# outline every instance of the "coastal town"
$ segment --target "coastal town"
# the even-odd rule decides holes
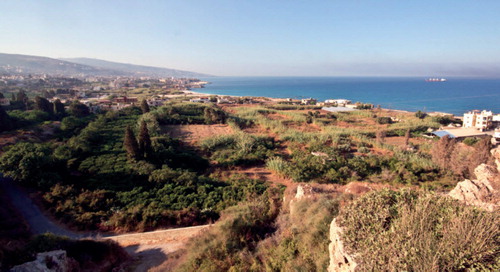
[[[0,91],[4,92],[0,100],[0,105],[8,109],[17,109],[10,103],[17,101],[17,92],[26,90],[32,96],[42,96],[52,103],[57,100],[67,106],[73,101],[78,101],[87,106],[92,113],[99,113],[111,110],[114,111],[137,105],[144,99],[150,107],[158,107],[164,105],[170,101],[187,101],[195,103],[210,103],[216,105],[251,104],[303,105],[319,107],[326,112],[347,112],[374,108],[373,104],[357,102],[342,98],[333,98],[322,101],[312,98],[305,98],[299,99],[283,98],[245,97],[205,94],[192,90],[202,90],[208,82],[193,78],[164,78],[142,77],[94,77],[74,78],[49,76],[45,74],[28,76],[7,74],[0,76]],[[446,135],[451,138],[462,140],[469,137],[482,137],[491,136],[494,144],[500,142],[500,113],[494,113],[489,110],[471,110],[460,116],[439,112],[424,113],[430,116],[446,117],[457,121],[425,134],[429,137],[442,137]],[[392,121],[398,121],[394,117]]]

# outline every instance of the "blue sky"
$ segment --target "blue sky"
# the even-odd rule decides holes
[[[379,76],[500,76],[500,25],[500,1],[481,0],[401,1],[379,0],[353,1],[295,1],[291,0],[243,1],[234,0],[124,1],[39,1],[0,1],[0,52],[37,55],[52,57],[89,57],[114,61],[181,69],[218,75],[247,76]]]

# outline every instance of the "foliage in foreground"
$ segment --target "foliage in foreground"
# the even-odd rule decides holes
[[[220,221],[207,233],[197,238],[188,246],[187,255],[183,264],[179,267],[178,271],[326,271],[329,262],[328,247],[328,239],[329,227],[333,217],[337,214],[338,201],[333,198],[325,196],[317,198],[310,198],[292,201],[290,210],[286,207],[282,207],[280,213],[277,217],[273,207],[272,202],[266,201],[243,203],[226,211]]]
[[[251,202],[246,202],[230,208],[225,211],[218,223],[214,226],[206,233],[190,242],[187,249],[188,254],[184,263],[179,267],[178,271],[244,271],[249,269],[252,265],[251,253],[260,241],[274,231],[273,223],[279,211],[279,203],[280,194],[274,189],[269,189],[265,194]]]
[[[342,210],[339,215],[339,223],[344,229],[344,241],[349,252],[356,254],[360,271],[459,271],[469,269],[483,271],[498,271],[500,267],[500,216],[498,212],[490,212],[482,211],[447,198],[431,194],[425,195],[406,190],[396,191],[385,190],[378,192],[373,192],[359,198]]]

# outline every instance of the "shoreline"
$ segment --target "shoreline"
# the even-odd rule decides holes
[[[213,94],[195,91],[189,90],[184,90],[182,95],[169,95],[166,97],[176,97],[191,96],[189,97],[196,96],[212,96],[231,97],[242,98],[240,97],[262,98],[268,99],[270,101],[277,102],[285,100],[287,98],[274,98],[270,97],[254,96],[243,96],[229,95]],[[448,116],[457,117],[457,115],[450,113],[434,111],[432,112],[425,112],[426,114],[436,116]],[[391,112],[410,113],[414,114],[415,113],[419,111],[412,111],[396,109],[382,108],[380,109]],[[375,109],[377,108],[372,108]]]

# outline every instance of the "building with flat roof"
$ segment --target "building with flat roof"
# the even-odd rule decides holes
[[[477,110],[473,110],[468,112],[464,114],[463,123],[463,127],[466,128],[474,128],[478,129],[482,131],[487,130],[493,128],[493,115],[492,111],[487,111],[485,110],[481,111]]]
[[[436,131],[431,134],[433,134],[441,138],[442,137],[447,136],[450,138],[463,139],[469,137],[487,137],[488,135],[493,136],[493,131],[487,132],[480,131],[475,128],[450,128],[448,129]]]

